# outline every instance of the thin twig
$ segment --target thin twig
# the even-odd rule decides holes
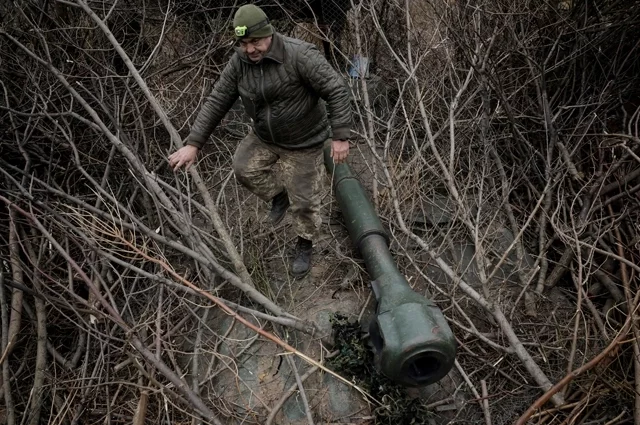
[[[7,425],[16,425],[15,409],[11,387],[11,375],[9,362],[5,357],[5,353],[9,353],[10,343],[8,336],[9,332],[9,312],[6,299],[4,280],[4,272],[0,269],[0,300],[2,335],[2,344],[3,358],[5,358],[2,364],[4,402],[6,414]]]
[[[492,425],[488,397],[489,397],[487,389],[487,385],[485,380],[481,380],[482,400],[484,413],[485,415],[485,421],[486,425]]]
[[[520,416],[515,425],[525,425],[532,414],[546,403],[552,396],[560,391],[569,383],[574,379],[595,366],[607,356],[613,349],[617,347],[628,334],[634,315],[638,308],[638,301],[640,297],[640,291],[638,291],[633,301],[633,309],[632,307],[623,326],[615,337],[606,348],[591,360],[577,369],[569,373],[539,398]]]
[[[633,347],[635,392],[634,415],[634,424],[640,424],[640,332],[637,325],[637,319],[634,311],[630,311],[628,316],[632,317],[631,324],[632,335],[634,336],[631,342]],[[632,296],[632,291],[630,285],[630,281],[626,264],[621,261],[621,273],[624,289],[625,298],[628,306],[631,306]],[[624,249],[622,245],[622,240],[619,227],[615,225],[614,229],[618,253],[621,258],[625,258]],[[614,216],[612,208],[610,204],[608,207],[611,217]]]
[[[295,377],[296,382],[302,402],[304,406],[308,421],[309,425],[314,425],[312,414],[304,388],[303,383],[299,374],[294,360],[290,356],[286,356],[286,359],[289,365],[291,370]]]
[[[110,142],[117,146],[120,151],[135,170],[145,170],[144,166],[136,155],[122,143],[122,140],[112,133],[96,112],[82,96],[74,89],[61,72],[50,63],[43,60],[12,36],[0,29],[0,33],[9,39],[35,60],[48,68],[87,111],[94,121],[98,130],[108,138]],[[245,292],[250,297],[278,315],[286,314],[281,308],[255,289],[250,279],[245,278],[239,279],[228,279],[236,286]],[[184,222],[184,217],[177,212],[153,178],[143,172],[146,183],[156,196],[163,201],[169,212],[175,215],[176,223]],[[216,214],[210,194],[205,189],[205,204],[212,214]],[[237,257],[234,263],[237,269],[241,271],[247,269]],[[206,187],[202,181],[196,179],[194,166],[191,171],[195,181],[201,189]],[[232,253],[236,249],[230,239],[224,242]],[[209,249],[204,244],[199,244],[206,253]],[[223,229],[217,229],[219,234],[228,233]],[[222,222],[212,217],[214,224]],[[88,173],[84,173],[87,178],[91,178]],[[99,183],[95,187],[100,190]]]
[[[382,404],[361,388],[338,374],[332,371],[293,347],[273,334],[262,329],[256,326],[238,314],[217,297],[201,289],[191,282],[178,274],[166,263],[150,256],[127,240],[126,238],[121,237],[121,241],[126,245],[149,261],[159,265],[174,278],[191,289],[199,293],[210,300],[224,311],[224,312],[255,332],[268,339],[290,352],[296,355],[310,364],[318,367],[359,392],[368,400],[378,405]]]
[[[18,234],[15,211],[9,211],[9,239],[10,261],[13,281],[20,285],[24,285],[23,278],[23,271],[20,259],[20,251],[18,243]],[[11,304],[8,340],[13,342],[16,336],[20,333],[22,313],[23,291],[19,289],[14,289],[11,293]],[[10,351],[14,349],[15,345],[11,345]]]
[[[480,395],[472,382],[459,363],[457,359],[454,362],[454,364],[473,394],[475,398],[479,403],[485,417],[485,420],[488,425],[490,424],[490,414],[488,410],[488,402],[485,406],[484,398]]]
[[[284,404],[296,391],[299,387],[297,380],[296,383],[292,384],[289,388],[272,408],[270,413],[266,420],[265,425],[271,425],[274,419]],[[300,378],[300,383],[304,383],[304,381],[308,378],[320,368],[312,365]]]
[[[145,359],[151,363],[170,381],[180,390],[193,406],[201,412],[206,417],[218,425],[223,425],[216,416],[206,405],[201,398],[196,395],[182,379],[163,362],[156,359],[154,354],[136,337],[132,330],[108,301],[104,297],[94,283],[70,256],[59,243],[43,226],[38,219],[31,214],[25,211],[1,195],[0,200],[4,201],[10,208],[13,208],[32,221],[42,234],[51,244],[65,260],[71,264],[78,275],[87,286],[105,310],[111,317],[113,321],[129,335],[131,339],[130,343],[140,352]]]
[[[44,301],[39,297],[34,297],[35,310],[36,316],[36,330],[37,338],[34,380],[31,392],[32,398],[29,416],[29,425],[37,425],[40,420],[44,394],[43,389],[47,365],[47,314]],[[41,260],[44,253],[46,241],[42,238],[39,254],[35,253],[31,240],[25,237],[22,241],[32,262],[35,266],[32,281],[34,286],[38,292],[42,292],[41,288],[42,284],[41,280],[40,269]]]
[[[149,89],[146,83],[108,27],[83,0],[76,0],[77,4],[83,9],[98,26],[109,40],[127,67],[129,71],[145,95],[150,104],[171,136],[171,140],[174,145],[178,147],[182,147],[182,141],[177,131],[167,116],[165,112]],[[255,288],[252,280],[237,250],[231,237],[218,213],[217,209],[209,191],[197,170],[197,167],[191,167],[189,170],[198,189],[205,202],[207,208],[212,222],[224,244],[228,254],[232,261],[237,272],[242,279],[244,283],[250,287]]]

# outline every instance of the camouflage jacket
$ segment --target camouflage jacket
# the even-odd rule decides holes
[[[246,112],[250,116],[255,134],[264,142],[290,149],[302,149],[320,145],[330,137],[337,140],[348,139],[350,135],[351,119],[349,95],[345,84],[337,73],[315,47],[311,44],[276,33],[273,37],[271,47],[259,63],[251,62],[238,48],[229,61],[198,115],[186,143],[201,148],[237,99],[241,97]]]

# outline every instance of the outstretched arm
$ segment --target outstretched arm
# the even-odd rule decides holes
[[[169,164],[175,171],[183,166],[190,167],[195,161],[198,150],[201,148],[232,106],[239,96],[237,87],[238,69],[237,59],[234,55],[224,69],[213,89],[206,99],[196,119],[189,135],[186,141],[186,145],[175,152],[168,157]]]

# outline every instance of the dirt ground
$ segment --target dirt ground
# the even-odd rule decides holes
[[[293,280],[288,272],[296,236],[292,233],[289,215],[275,229],[267,220],[268,205],[241,188],[236,193],[242,200],[241,207],[245,218],[242,254],[257,287],[288,312],[301,319],[316,323],[325,335],[331,332],[330,316],[338,313],[353,321],[360,321],[364,330],[374,312],[375,302],[363,261],[354,249],[342,220],[342,216],[331,189],[330,176],[325,176],[323,189],[322,220],[320,235],[314,245],[313,268],[309,275],[300,280]],[[221,396],[229,416],[237,418],[235,423],[262,423],[279,400],[296,381],[288,360],[281,349],[272,343],[256,337],[254,333],[238,324],[231,326],[231,319],[214,313],[209,325],[216,335],[225,335],[220,351],[229,355],[231,367],[216,377],[216,393]],[[320,371],[311,375],[304,383],[305,392],[317,423],[334,424],[373,424],[375,407],[354,389],[338,381],[325,372]],[[454,370],[440,382],[425,388],[408,390],[407,398],[418,398],[426,405],[435,403],[439,413],[434,413],[434,423],[447,423],[465,402],[464,395],[455,391],[462,380]],[[323,359],[335,349],[320,338],[276,326],[272,332],[313,359]],[[297,388],[275,417],[273,424],[307,424],[304,406]],[[353,169],[366,187],[371,179],[360,149],[352,149],[350,160]],[[298,373],[303,376],[312,366],[298,358],[294,358]],[[428,294],[426,283],[409,277],[417,293]],[[364,377],[344,376],[349,381],[357,383]],[[205,362],[201,367],[203,375],[210,366]],[[256,320],[257,325],[267,325]]]

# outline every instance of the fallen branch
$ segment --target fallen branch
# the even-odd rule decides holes
[[[490,425],[490,414],[488,410],[488,404],[485,404],[484,396],[480,395],[468,376],[459,363],[457,359],[454,362],[456,368],[471,391],[473,395],[478,402],[483,412],[485,419],[486,425]],[[486,387],[484,389],[486,392]]]
[[[423,239],[408,229],[403,217],[398,200],[397,192],[388,168],[382,160],[377,157],[386,177],[392,196],[394,210],[400,229],[429,255],[446,275],[455,282],[460,289],[487,311],[492,314],[519,358],[527,370],[545,392],[553,387],[548,378],[533,359],[515,333],[512,326],[498,305],[490,302],[459,276]],[[556,406],[564,404],[563,396],[553,393],[553,400]],[[537,210],[550,186],[547,185],[536,205]],[[522,228],[521,233],[527,227],[526,223]],[[530,215],[529,220],[534,216],[535,212]],[[515,242],[509,247],[513,248]],[[517,235],[516,240],[521,236]]]
[[[487,388],[487,385],[485,380],[481,380],[482,399],[484,414],[485,412],[485,421],[486,425],[492,425],[491,416],[489,405],[489,400],[488,398],[489,396]]]
[[[172,144],[178,147],[182,147],[182,141],[177,131],[170,121],[163,109],[149,89],[144,81],[126,53],[107,26],[83,0],[76,0],[77,3],[98,26],[108,39],[124,62],[133,77],[139,86],[171,137]],[[234,266],[238,274],[246,285],[255,288],[252,280],[232,239],[220,217],[212,197],[209,191],[197,170],[197,167],[191,167],[190,172],[195,184],[204,200],[212,222],[221,239]]]
[[[305,409],[307,420],[309,425],[314,425],[312,414],[303,384],[294,361],[290,356],[286,356],[286,359],[295,378],[299,393]]]
[[[313,366],[303,375],[299,378],[299,384],[297,379],[296,383],[292,384],[289,388],[272,408],[270,413],[267,418],[265,425],[271,425],[275,417],[282,407],[287,400],[294,394],[298,387],[300,382],[301,384],[320,368]]]
[[[79,102],[91,116],[102,134],[103,134],[117,147],[134,169],[139,170],[145,170],[144,166],[133,152],[124,145],[121,140],[111,132],[100,118],[96,112],[86,101],[70,84],[62,73],[50,63],[45,61],[37,56],[24,45],[7,33],[0,29],[0,33],[9,39],[24,51],[32,58],[48,68]],[[237,281],[231,280],[232,283],[257,302],[261,304],[274,313],[278,315],[285,315],[286,313],[278,306],[262,294],[256,290],[250,280],[242,279],[237,279]],[[171,213],[175,214],[177,223],[183,221],[184,217],[178,213],[168,200],[157,183],[145,173],[142,173],[148,186],[159,199],[165,201],[164,204]],[[206,252],[210,250],[201,244],[200,247]],[[85,173],[85,177],[91,179],[89,175]],[[100,190],[99,184],[95,187]],[[103,195],[109,196],[108,192]]]
[[[263,330],[236,313],[219,298],[203,290],[177,273],[165,262],[150,256],[121,235],[118,235],[120,241],[147,260],[160,266],[175,279],[201,295],[207,298],[223,310],[227,314],[247,327],[262,336],[272,341],[287,351],[296,355],[308,363],[319,368],[328,373],[347,385],[355,389],[366,398],[365,399],[378,405],[382,404],[361,388],[343,377],[327,368],[315,360],[306,355],[271,333]]]
[[[391,195],[392,206],[401,231],[422,248],[436,263],[439,268],[461,289],[494,317],[521,361],[529,373],[536,381],[544,392],[553,387],[549,379],[525,348],[497,303],[490,302],[462,279],[425,240],[409,230],[405,222],[400,205],[399,196],[387,163],[372,148],[371,153],[379,165],[383,170]],[[407,63],[396,53],[380,26],[374,13],[372,18],[382,40],[388,47],[396,61],[406,73],[408,78],[413,81],[418,110],[426,137],[425,141],[437,163],[439,176],[446,186],[450,195],[458,207],[462,221],[474,237],[476,245],[476,255],[480,258],[475,260],[479,267],[480,280],[485,291],[489,280],[497,273],[499,267],[494,267],[491,273],[487,276],[484,269],[487,262],[479,242],[477,226],[474,226],[470,211],[458,189],[454,176],[450,172],[437,148],[432,130],[431,121],[426,109],[420,87],[420,82],[414,72],[411,60]],[[547,179],[547,184],[537,202],[534,211],[528,215],[526,222],[521,228],[519,233],[499,260],[498,264],[502,263],[530,224],[543,201],[548,198],[552,185],[551,181]],[[558,394],[553,394],[553,404],[560,405],[564,404],[564,398]],[[474,64],[480,53],[477,49],[473,54]],[[459,91],[464,91],[467,85],[463,84]],[[408,2],[405,7],[409,7]]]
[[[143,357],[157,368],[185,397],[203,416],[217,425],[223,425],[216,416],[206,405],[201,398],[196,395],[182,379],[163,362],[155,357],[155,356],[138,338],[132,330],[113,307],[110,302],[106,300],[95,284],[69,255],[68,253],[48,231],[44,227],[36,217],[16,205],[1,195],[0,200],[4,201],[8,207],[13,208],[31,221],[58,252],[73,268],[78,275],[87,286],[95,298],[102,306],[106,311],[114,322],[130,336],[130,342]]]

